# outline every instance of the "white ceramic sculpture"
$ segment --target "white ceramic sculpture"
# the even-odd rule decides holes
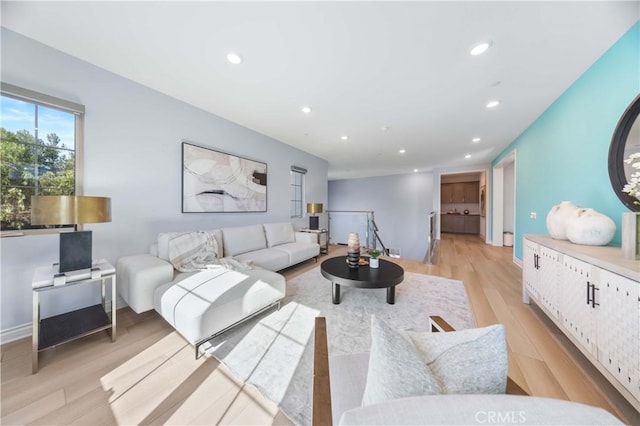
[[[547,229],[550,236],[555,239],[563,240],[567,240],[566,227],[566,222],[574,213],[579,208],[570,201],[562,201],[560,204],[553,206],[547,215],[546,220]]]
[[[566,234],[568,238],[572,243],[576,244],[598,246],[607,245],[612,239],[616,230],[615,222],[609,217],[590,208],[585,208],[581,209],[577,209],[572,216],[568,219],[566,229]]]

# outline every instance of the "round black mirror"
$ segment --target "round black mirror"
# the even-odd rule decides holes
[[[609,151],[608,164],[608,169],[611,183],[614,190],[619,199],[631,210],[636,212],[640,211],[640,201],[635,197],[622,191],[626,184],[630,182],[632,174],[640,172],[640,170],[633,169],[632,165],[624,161],[629,159],[632,154],[640,153],[640,116],[640,95],[638,95],[625,111],[618,123],[613,135]],[[639,158],[633,162],[640,162]]]

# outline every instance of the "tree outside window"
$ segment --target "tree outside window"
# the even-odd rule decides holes
[[[76,114],[3,94],[1,98],[0,157],[0,218],[2,231],[36,229],[44,226],[31,226],[30,221],[30,204],[32,195],[74,195],[76,186]]]

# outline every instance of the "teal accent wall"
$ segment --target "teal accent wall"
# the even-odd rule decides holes
[[[497,157],[491,162],[493,166],[515,149],[516,153],[516,203],[515,254],[518,259],[522,259],[522,236],[527,233],[546,234],[546,216],[552,206],[566,199],[582,207],[590,207],[611,217],[616,223],[617,231],[612,244],[621,244],[621,213],[629,211],[618,199],[611,186],[608,173],[608,151],[612,136],[619,119],[633,99],[640,93],[640,20],[611,47],[585,72],[528,128]],[[537,212],[537,220],[529,219],[530,212]]]

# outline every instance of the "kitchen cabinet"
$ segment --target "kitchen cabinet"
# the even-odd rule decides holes
[[[479,182],[474,182],[445,183],[441,185],[441,204],[479,203]]]
[[[480,215],[464,215],[464,227],[463,232],[466,234],[480,234]]]
[[[441,232],[446,233],[469,234],[479,234],[480,226],[480,219],[479,215],[444,214],[441,214]]]
[[[479,203],[479,182],[465,182],[463,187],[464,197],[464,203]]]

